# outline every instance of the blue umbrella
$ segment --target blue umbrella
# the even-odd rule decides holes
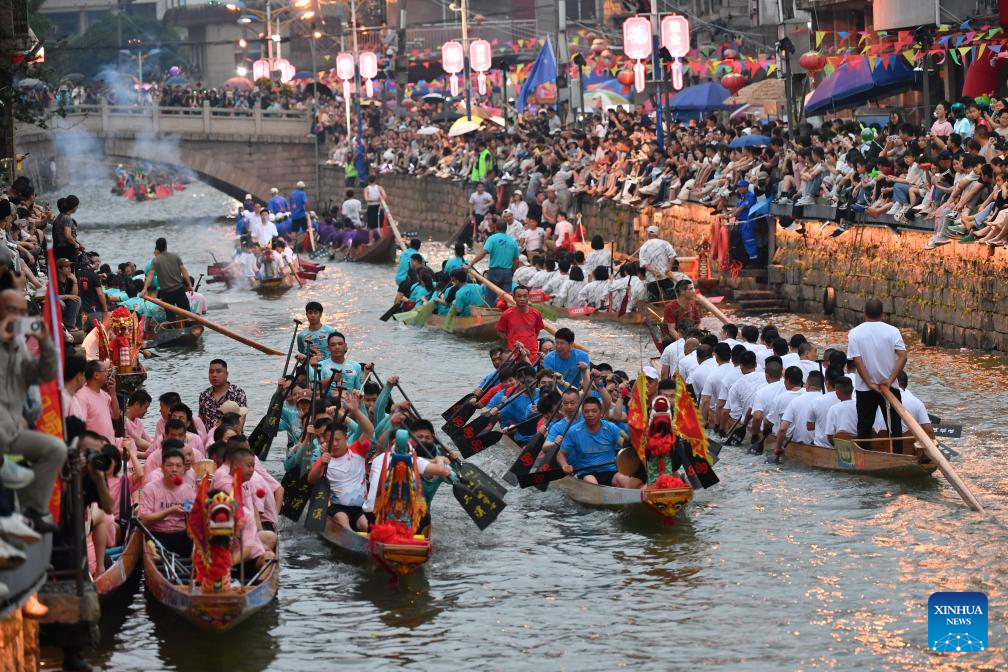
[[[743,135],[733,140],[729,144],[729,148],[736,148],[762,146],[766,146],[770,144],[770,138],[764,135],[752,134],[750,135]]]
[[[297,71],[293,79],[300,80],[314,80],[314,73],[309,71]]]
[[[723,104],[730,95],[729,90],[715,82],[707,82],[685,88],[670,99],[669,107],[673,111],[687,111],[704,112],[729,109],[733,106]]]
[[[872,70],[865,64],[855,70],[851,70],[846,62],[832,74],[821,82],[812,93],[805,105],[805,114],[811,116],[825,111],[857,107],[872,99],[884,98],[909,88],[914,83],[914,70],[902,55],[892,59],[888,68],[880,64]]]
[[[186,77],[180,75],[171,77],[165,80],[164,84],[171,86],[184,86],[188,84],[188,81]]]

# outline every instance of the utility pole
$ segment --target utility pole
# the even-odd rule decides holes
[[[360,158],[358,170],[358,181],[365,185],[367,179],[363,140],[363,128],[361,110],[361,82],[359,62],[359,52],[357,24],[357,5],[356,0],[351,0],[351,16],[353,53],[355,66],[354,74],[356,95],[357,135],[357,149],[360,153]]]
[[[656,94],[655,120],[656,124],[656,139],[659,150],[664,151],[665,147],[664,136],[664,109],[662,100],[663,92],[663,76],[662,63],[660,55],[660,20],[658,10],[658,0],[650,0],[650,20],[652,31],[652,63]]]
[[[558,24],[557,41],[556,39],[558,80],[563,83],[568,95],[562,96],[559,85],[557,89],[557,98],[558,106],[561,100],[567,100],[569,113],[573,108],[573,93],[569,78],[566,71],[566,67],[569,61],[569,47],[567,41],[567,25],[566,0],[557,0]],[[563,119],[566,124],[567,118]]]
[[[792,130],[792,141],[797,128],[798,119],[795,105],[793,86],[793,80],[791,75],[790,58],[795,49],[793,44],[787,36],[784,14],[783,0],[777,0],[778,18],[778,41],[775,48],[777,53],[779,71],[782,75],[785,83],[785,93],[789,128]]]
[[[466,105],[466,114],[467,120],[471,121],[472,117],[471,94],[471,81],[469,51],[468,24],[468,0],[461,0],[461,23],[463,54],[465,85]]]

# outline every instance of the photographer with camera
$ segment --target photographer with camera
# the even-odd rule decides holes
[[[89,553],[89,569],[96,574],[103,573],[105,549],[116,544],[116,532],[114,519],[115,503],[108,481],[122,471],[122,460],[119,450],[98,433],[90,430],[84,430],[78,438],[78,453],[81,465],[83,506],[86,518],[90,520],[90,539],[93,545],[94,553],[92,557]]]
[[[22,412],[30,387],[52,380],[57,375],[57,363],[54,345],[44,324],[39,319],[27,317],[27,303],[22,293],[11,288],[0,292],[0,369],[6,373],[0,378],[0,453],[21,455],[31,463],[33,473],[27,479],[19,474],[11,475],[17,465],[5,459],[0,467],[0,477],[8,487],[21,489],[19,498],[24,515],[38,532],[53,532],[57,530],[48,511],[49,500],[57,474],[67,457],[67,447],[59,438],[37,431],[23,428]],[[34,338],[38,343],[39,357],[31,355],[27,347],[27,338]]]

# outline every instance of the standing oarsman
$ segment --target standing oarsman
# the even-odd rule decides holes
[[[864,310],[865,321],[848,332],[848,357],[853,360],[858,376],[856,381],[857,439],[869,439],[872,435],[872,430],[877,410],[887,404],[882,391],[890,390],[896,398],[900,399],[900,389],[897,380],[907,361],[907,350],[898,328],[883,322],[883,303],[877,299],[871,299],[866,302]],[[889,427],[891,436],[902,436],[902,422],[895,409],[889,408]]]

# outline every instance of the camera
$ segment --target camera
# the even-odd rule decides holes
[[[42,323],[38,318],[30,317],[24,317],[17,319],[14,325],[14,334],[23,336],[32,335],[40,335],[42,331]]]
[[[102,472],[109,471],[113,465],[116,452],[116,448],[110,444],[106,444],[99,450],[88,450],[86,454],[86,460],[89,468]]]

